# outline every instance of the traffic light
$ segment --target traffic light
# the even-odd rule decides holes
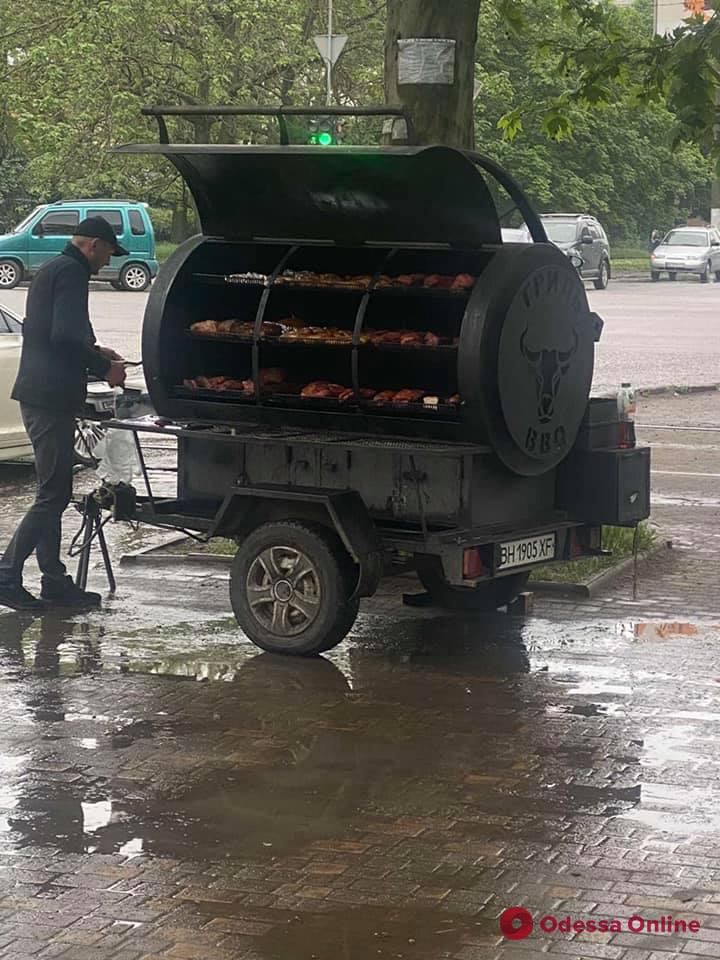
[[[341,124],[331,117],[319,117],[311,120],[309,126],[308,143],[312,145],[326,146],[337,145],[339,141],[339,135],[341,132]]]

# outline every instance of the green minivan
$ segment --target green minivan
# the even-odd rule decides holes
[[[158,271],[154,231],[145,203],[123,200],[86,199],[61,201],[36,207],[28,216],[11,231],[0,235],[0,291],[13,288],[24,279],[30,279],[45,262],[60,253],[73,234],[75,228],[85,217],[104,217],[114,229],[120,243],[130,254],[126,257],[113,257],[110,264],[99,272],[96,279],[109,281],[113,288],[138,292],[146,289]]]

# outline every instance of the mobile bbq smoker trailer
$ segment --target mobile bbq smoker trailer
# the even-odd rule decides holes
[[[649,515],[649,449],[636,447],[631,426],[619,420],[615,400],[589,399],[600,318],[590,311],[583,283],[568,258],[549,242],[525,195],[507,173],[482,156],[445,147],[301,147],[279,146],[169,144],[164,116],[193,113],[310,113],[314,111],[159,107],[144,110],[159,121],[161,143],[118,147],[119,153],[164,155],[178,168],[194,198],[203,232],[182,244],[164,265],[148,299],[143,332],[143,362],[156,421],[115,421],[113,427],[138,433],[148,431],[178,438],[177,493],[172,499],[138,496],[134,519],[237,541],[229,592],[238,622],[253,643],[270,651],[310,656],[338,645],[352,627],[361,597],[372,596],[385,572],[409,563],[437,604],[458,609],[495,610],[521,592],[534,565],[600,553],[602,524],[633,526]],[[487,184],[490,176],[503,186],[531,229],[533,244],[502,244],[497,208]],[[402,114],[400,108],[352,111],[341,112]]]

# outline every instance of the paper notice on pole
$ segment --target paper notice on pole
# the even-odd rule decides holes
[[[398,85],[423,84],[445,84],[450,85],[454,83],[456,42],[452,39],[432,38],[413,38],[398,40]]]

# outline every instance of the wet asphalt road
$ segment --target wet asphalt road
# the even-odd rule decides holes
[[[617,388],[622,381],[630,381],[636,386],[648,387],[671,384],[710,384],[720,382],[720,336],[718,332],[720,313],[720,284],[702,285],[693,277],[672,283],[665,281],[653,284],[646,280],[614,280],[606,291],[595,291],[591,284],[586,285],[592,309],[604,317],[605,327],[597,352],[594,388],[596,392]],[[104,284],[92,284],[91,313],[98,339],[134,361],[140,358],[140,335],[147,294],[133,294],[113,291]],[[2,293],[2,301],[22,316],[26,294],[26,286]]]
[[[235,960],[312,960],[529,958],[542,955],[619,960],[720,957],[720,830],[717,744],[720,731],[720,597],[718,593],[720,432],[695,432],[688,427],[720,425],[720,394],[646,400],[640,405],[640,435],[655,444],[655,516],[677,547],[642,574],[637,602],[626,581],[596,602],[539,602],[535,618],[455,617],[401,607],[399,593],[408,583],[389,583],[364,609],[349,640],[323,659],[302,663],[261,654],[242,637],[229,613],[226,570],[173,563],[120,567],[118,593],[98,612],[73,618],[0,616],[0,959],[64,957],[68,960]],[[3,540],[30,496],[27,468],[0,469],[0,536]],[[530,938],[512,943],[499,934],[498,915],[516,904],[528,907],[537,924]],[[619,925],[603,933],[540,930],[538,920],[545,915]],[[698,927],[681,935],[628,929],[668,915]],[[119,524],[109,531],[115,555],[141,546],[145,536]],[[103,338],[120,348],[127,331],[116,328]],[[101,570],[93,568],[91,585],[103,588]],[[78,478],[79,490],[94,484],[87,472]],[[126,304],[144,299],[112,293]]]

